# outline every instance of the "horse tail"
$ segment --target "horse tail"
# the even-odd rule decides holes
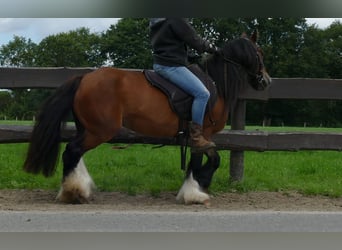
[[[37,174],[41,172],[45,177],[52,176],[55,172],[60,149],[61,135],[61,128],[67,116],[72,110],[74,97],[82,79],[82,75],[71,79],[59,87],[54,94],[47,99],[38,116],[31,135],[30,143],[24,165],[24,170],[27,172]]]

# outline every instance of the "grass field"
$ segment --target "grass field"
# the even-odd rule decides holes
[[[341,152],[324,151],[278,152],[245,152],[245,171],[244,180],[237,184],[229,184],[228,180],[229,176],[229,151],[220,151],[221,159],[221,165],[213,179],[211,193],[230,192],[271,191],[298,191],[305,194],[318,194],[336,197],[342,196],[342,156]],[[133,195],[140,193],[149,193],[155,196],[164,191],[177,191],[182,183],[184,174],[180,169],[179,147],[166,147],[155,149],[150,145],[131,145],[123,150],[113,150],[110,144],[103,144],[85,155],[85,163],[99,190],[114,191],[121,191]],[[56,174],[49,179],[42,176],[36,176],[23,172],[22,166],[27,148],[27,144],[0,144],[0,189],[58,189],[60,185],[62,167],[60,162]],[[282,131],[301,131],[303,128],[270,128],[248,127],[252,130],[259,129]],[[304,131],[320,131],[341,132],[342,129],[305,128]]]

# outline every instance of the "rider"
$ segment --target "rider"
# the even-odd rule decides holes
[[[203,123],[206,106],[210,96],[209,92],[201,81],[187,68],[188,62],[187,45],[201,53],[206,52],[213,53],[218,52],[218,48],[201,38],[185,18],[152,18],[150,21],[150,34],[153,51],[153,69],[159,74],[181,88],[186,92],[194,97],[192,108],[192,120],[190,130],[191,143],[193,150],[199,151],[203,151],[216,146],[213,142],[204,138],[203,133]]]

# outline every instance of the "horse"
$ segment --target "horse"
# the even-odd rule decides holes
[[[175,137],[179,131],[180,119],[171,108],[167,98],[162,92],[149,84],[141,71],[122,69],[111,67],[102,67],[84,75],[75,77],[62,84],[46,101],[39,113],[32,131],[31,138],[23,168],[26,172],[36,174],[41,173],[47,177],[52,176],[55,172],[59,154],[61,138],[61,128],[67,117],[72,111],[77,133],[67,144],[62,155],[63,167],[63,174],[61,186],[56,199],[65,203],[87,203],[92,194],[94,183],[88,172],[82,157],[85,153],[103,143],[110,141],[123,126],[140,134],[156,137]],[[257,90],[264,90],[272,81],[264,66],[262,49],[257,45],[257,31],[249,37],[245,34],[238,38],[225,43],[220,53],[212,54],[198,64],[212,78],[216,85],[218,97],[210,113],[205,115],[203,134],[209,141],[213,134],[217,133],[223,129],[227,122],[230,109],[236,103],[240,89],[248,83]],[[177,202],[188,204],[210,204],[209,188],[212,178],[220,163],[220,157],[215,148],[202,152],[192,152],[186,172],[184,181],[176,197]],[[202,164],[203,156],[207,156],[207,161]]]

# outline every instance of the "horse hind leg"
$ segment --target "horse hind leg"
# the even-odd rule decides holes
[[[81,157],[78,163],[73,172],[68,175],[63,181],[62,185],[56,199],[59,201],[66,203],[88,203],[95,185],[87,170],[82,158]]]
[[[83,160],[82,155],[88,151],[109,140],[118,132],[120,126],[116,126],[113,128],[108,128],[106,129],[102,126],[100,131],[97,131],[96,135],[90,132],[79,125],[78,128],[78,136],[68,144],[63,154],[63,179],[61,188],[57,197],[57,200],[67,203],[88,203],[95,185],[87,170]]]
[[[83,138],[82,136],[78,136],[74,140],[67,144],[66,148],[63,154],[63,178],[61,187],[56,199],[62,202],[67,203],[88,203],[95,185],[92,179],[89,174],[82,158],[82,156],[85,152],[82,146]]]

